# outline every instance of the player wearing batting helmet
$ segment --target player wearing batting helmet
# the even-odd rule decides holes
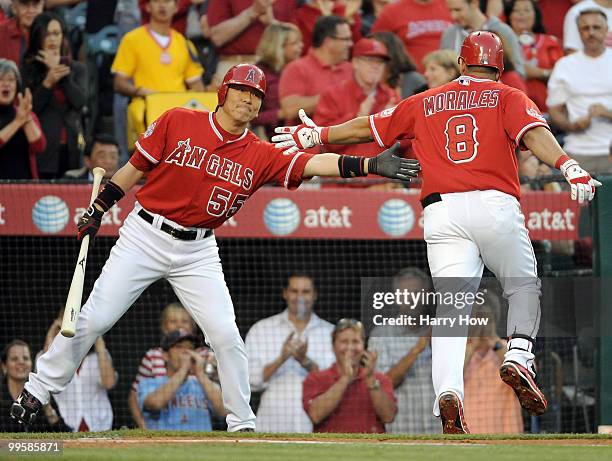
[[[238,64],[228,71],[219,90],[219,102],[215,113],[178,108],[170,109],[149,126],[136,143],[136,150],[130,161],[114,175],[78,222],[78,236],[95,235],[100,227],[103,215],[147,174],[147,182],[136,193],[137,202],[121,229],[119,238],[79,315],[74,338],[56,337],[51,348],[37,360],[37,372],[31,374],[23,392],[11,408],[11,416],[27,424],[48,401],[50,392],[62,392],[94,341],[115,323],[149,285],[161,278],[167,279],[183,304],[204,332],[216,355],[229,431],[252,431],[255,427],[255,417],[249,405],[250,393],[247,358],[243,341],[236,325],[234,309],[221,266],[214,230],[237,213],[249,197],[265,184],[274,183],[294,190],[306,179],[314,176],[345,177],[365,176],[370,173],[405,181],[417,175],[420,168],[417,161],[398,158],[390,148],[372,159],[327,153],[318,155],[296,152],[285,155],[272,144],[261,140],[248,130],[249,123],[257,117],[266,89],[264,73],[256,65]]]
[[[501,379],[513,388],[522,406],[534,416],[547,410],[547,401],[536,382],[534,346],[540,320],[540,282],[537,276],[537,264],[519,204],[520,192],[515,148],[528,149],[543,162],[561,170],[570,186],[572,198],[582,203],[592,200],[600,183],[593,178],[562,150],[537,107],[523,92],[498,82],[503,70],[503,47],[500,38],[488,31],[474,31],[464,40],[458,60],[462,76],[451,82],[405,99],[395,107],[367,117],[360,117],[332,127],[319,127],[302,118],[303,123],[296,127],[279,127],[273,141],[286,152],[313,147],[318,144],[355,144],[374,140],[382,147],[391,145],[398,139],[410,139],[417,158],[423,166],[421,197],[429,266],[437,292],[457,291],[474,293],[478,288],[485,264],[499,279],[509,303],[507,330],[508,346],[500,371]],[[434,415],[440,416],[444,433],[467,433],[468,428],[463,415],[463,368],[466,345],[467,325],[451,332],[434,325],[432,341],[433,383],[437,398],[434,404]],[[461,286],[453,286],[453,280],[462,280]],[[449,316],[458,311],[451,305]],[[443,306],[438,306],[438,317],[442,314]]]

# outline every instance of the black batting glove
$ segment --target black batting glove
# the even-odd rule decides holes
[[[400,143],[396,143],[395,145],[379,154],[378,156],[368,159],[368,174],[375,174],[392,179],[398,179],[409,182],[411,178],[416,178],[421,169],[419,162],[414,159],[405,159],[395,155],[399,150]]]
[[[89,235],[92,240],[100,228],[102,216],[104,215],[104,212],[100,210],[93,205],[90,205],[80,218],[77,225],[78,231],[77,238],[80,242],[85,235]]]

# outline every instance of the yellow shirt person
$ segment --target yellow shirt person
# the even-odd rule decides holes
[[[114,61],[111,70],[113,74],[118,74],[132,79],[135,87],[160,92],[176,92],[187,91],[189,85],[201,79],[203,69],[199,63],[194,45],[181,34],[171,28],[169,37],[164,37],[152,31],[149,26],[145,25],[135,29],[125,35],[121,41]],[[145,103],[142,97],[133,97],[128,109],[128,138],[131,149],[137,136],[145,130],[144,119]]]

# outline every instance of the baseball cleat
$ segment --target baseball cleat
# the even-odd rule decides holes
[[[236,431],[236,432],[243,433],[251,433],[256,431],[252,428],[250,428],[246,427],[248,428],[243,428]]]
[[[470,434],[469,430],[465,421],[462,404],[458,396],[453,392],[449,391],[441,394],[438,401],[440,410],[440,414],[444,434]]]
[[[24,389],[20,395],[10,408],[10,414],[12,418],[25,425],[29,425],[33,423],[37,414],[42,407],[42,403],[35,397],[26,390]]]
[[[537,385],[533,376],[525,367],[515,362],[507,360],[501,365],[500,372],[501,379],[513,389],[522,407],[532,415],[537,416],[543,414],[547,409],[547,400]]]

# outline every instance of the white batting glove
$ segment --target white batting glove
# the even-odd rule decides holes
[[[323,144],[321,132],[323,128],[318,126],[308,117],[303,109],[300,109],[298,113],[299,117],[302,122],[300,125],[279,127],[275,128],[275,133],[280,133],[270,138],[277,148],[284,149],[283,153],[288,155],[298,151],[314,147],[314,146]]]
[[[580,203],[587,201],[591,201],[595,195],[596,188],[602,185],[600,182],[592,178],[588,172],[581,168],[578,162],[566,155],[564,155],[558,159],[555,166],[560,169],[571,188],[571,199],[576,200]]]

